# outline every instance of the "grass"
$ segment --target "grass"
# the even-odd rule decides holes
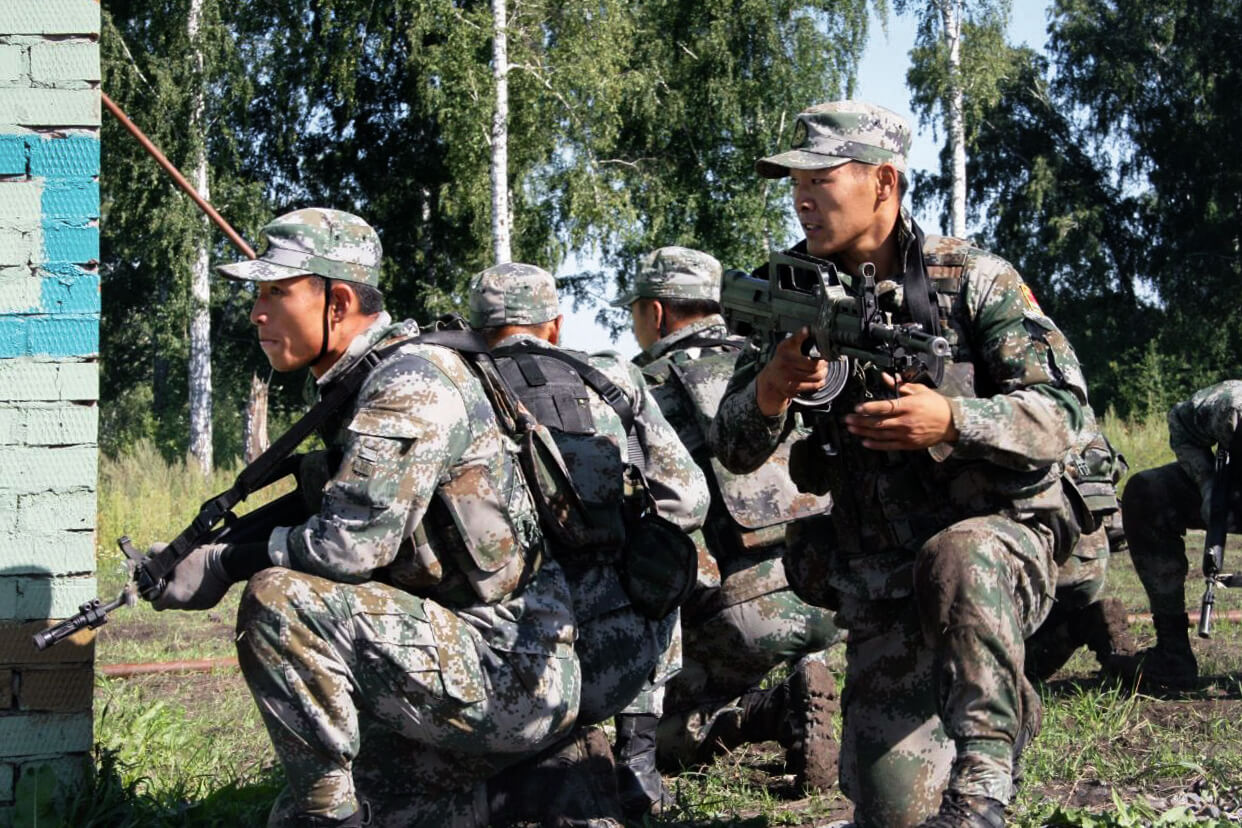
[[[1045,727],[1025,756],[1025,783],[1010,813],[1015,826],[1233,825],[1242,817],[1242,624],[1220,619],[1212,641],[1194,643],[1203,674],[1213,677],[1202,689],[1172,699],[1130,694],[1096,680],[1091,654],[1080,651],[1043,691]],[[259,826],[283,780],[257,712],[237,669],[220,669],[215,672],[97,680],[95,697],[96,753],[91,784],[79,797],[55,805],[58,818],[41,820],[38,825],[157,826]],[[764,743],[723,757],[710,767],[668,779],[677,803],[661,818],[647,820],[649,826],[735,826],[824,825],[849,814],[849,804],[837,793],[795,799],[775,743]],[[112,540],[124,531],[141,547],[182,527],[203,499],[230,484],[235,470],[220,471],[208,482],[179,464],[165,464],[150,447],[140,446],[128,457],[101,462],[99,570],[102,591],[119,590],[125,572]],[[239,590],[235,588],[217,609],[205,613],[153,612],[146,604],[120,612],[98,633],[97,664],[233,656],[232,626]],[[1163,420],[1129,424],[1109,415],[1102,423],[1135,471],[1171,461]],[[1131,612],[1145,612],[1147,603],[1127,556],[1115,557],[1106,593],[1120,598]],[[1225,590],[1218,597],[1218,611],[1242,608],[1242,600]],[[1202,583],[1192,576],[1186,586],[1189,605],[1197,607]],[[1151,622],[1136,622],[1131,630],[1143,642],[1152,639]],[[1194,573],[1201,535],[1189,538]],[[844,657],[838,648],[828,661],[839,672]],[[1242,563],[1233,537],[1227,562]]]

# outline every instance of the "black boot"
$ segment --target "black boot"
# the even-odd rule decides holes
[[[618,792],[622,809],[628,819],[639,821],[645,814],[657,814],[673,801],[656,767],[656,737],[659,718],[652,714],[619,714],[614,718],[617,733],[615,750]]]
[[[295,820],[295,825],[299,828],[361,828],[371,824],[370,815],[370,808],[366,802],[361,802],[358,810],[347,817],[338,819],[320,816],[301,814]]]
[[[505,826],[535,822],[546,828],[621,828],[623,816],[617,796],[616,775],[611,748],[601,727],[594,725],[578,728],[566,739],[535,757],[505,770],[488,781],[488,795],[492,826]]]
[[[1047,617],[1037,630],[1025,642],[1024,672],[1031,682],[1048,681],[1086,641],[1086,635],[1080,624],[1076,623],[1076,611],[1068,609],[1061,602],[1055,602]]]
[[[1101,669],[1106,670],[1112,659],[1135,653],[1137,647],[1129,631],[1126,608],[1119,599],[1109,598],[1092,603],[1082,611],[1083,625],[1086,630],[1086,645],[1093,652]]]
[[[1157,638],[1156,645],[1132,655],[1115,656],[1109,660],[1109,671],[1137,685],[1146,685],[1163,689],[1183,690],[1196,688],[1198,681],[1198,669],[1196,659],[1190,646],[1188,615],[1184,612],[1177,614],[1153,614]]]
[[[1004,828],[1004,804],[989,797],[964,795],[953,791],[945,791],[938,813],[922,822],[916,828]]]

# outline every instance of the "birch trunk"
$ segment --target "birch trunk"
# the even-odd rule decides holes
[[[189,451],[204,475],[210,474],[213,466],[212,449],[212,394],[210,320],[210,279],[209,256],[210,225],[206,216],[201,216],[202,230],[192,266],[190,286],[190,332],[188,373],[189,419]],[[192,183],[205,201],[210,199],[206,153],[204,114],[205,96],[203,76],[204,62],[199,40],[204,0],[191,0],[187,26],[194,64],[197,71],[190,128],[198,138],[192,173]]]
[[[494,23],[493,52],[493,72],[496,95],[496,106],[493,115],[491,131],[491,162],[490,167],[494,264],[511,262],[511,223],[510,202],[507,183],[507,139],[508,97],[507,78],[509,65],[507,55],[507,17],[506,0],[492,0]]]
[[[949,82],[948,99],[945,103],[946,130],[948,134],[952,164],[951,177],[950,224],[950,235],[963,239],[966,234],[966,160],[964,114],[964,88],[960,53],[962,4],[956,0],[937,0],[942,20],[942,28],[948,49],[949,69]]]
[[[267,428],[268,400],[268,383],[260,379],[257,374],[252,374],[248,403],[243,418],[243,454],[246,464],[250,463],[268,447],[269,443]]]

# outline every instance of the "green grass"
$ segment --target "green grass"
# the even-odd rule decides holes
[[[1219,619],[1212,642],[1195,642],[1203,674],[1215,677],[1202,689],[1171,700],[1129,694],[1094,679],[1095,660],[1084,650],[1045,688],[1045,729],[1025,755],[1026,779],[1011,812],[1012,824],[1025,828],[1044,825],[1103,826],[1237,824],[1242,804],[1242,624]],[[258,714],[237,669],[216,672],[97,680],[95,702],[97,751],[90,790],[57,806],[65,825],[132,826],[258,826],[283,781]],[[669,779],[677,804],[650,826],[739,826],[820,825],[849,814],[849,805],[836,793],[793,800],[788,779],[781,776],[781,754],[772,742],[728,754],[708,768]],[[207,496],[228,486],[236,470],[221,470],[208,482],[181,464],[166,465],[150,447],[141,446],[128,458],[101,461],[99,580],[106,595],[125,579],[114,537],[127,532],[141,548],[180,529]],[[98,636],[97,663],[231,657],[233,621],[239,591],[236,587],[215,611],[155,613],[145,604],[118,612]],[[1135,470],[1171,461],[1163,419],[1131,424],[1106,416],[1103,426]],[[1127,555],[1115,557],[1106,593],[1120,598],[1132,612],[1146,612],[1145,599]],[[1218,612],[1242,608],[1242,596],[1228,590],[1218,593]],[[1191,576],[1186,587],[1189,606],[1198,607],[1202,580]],[[1131,629],[1143,643],[1152,640],[1151,622],[1136,622]],[[1189,538],[1192,574],[1197,571],[1201,536]],[[1226,559],[1242,569],[1242,551],[1234,543]],[[829,664],[840,672],[843,656],[839,648],[829,655]]]

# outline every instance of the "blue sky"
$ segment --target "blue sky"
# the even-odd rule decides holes
[[[909,65],[909,52],[914,43],[915,21],[909,16],[890,16],[885,34],[879,20],[873,16],[869,41],[860,65],[856,97],[886,106],[907,118],[916,131],[909,158],[911,169],[934,170],[938,164],[939,143],[943,140],[943,129],[938,135],[931,125],[920,128],[910,107],[905,78]],[[575,313],[567,313],[561,343],[567,347],[590,351],[614,349],[627,357],[634,355],[639,348],[628,332],[615,342],[610,340],[605,330],[594,323],[596,308],[584,308]],[[1025,44],[1042,51],[1046,40],[1046,14],[1048,3],[1043,0],[1014,0],[1008,38],[1015,44]],[[941,232],[938,215],[922,214],[917,217],[921,225],[930,232]],[[565,272],[571,272],[578,267],[571,262]]]

